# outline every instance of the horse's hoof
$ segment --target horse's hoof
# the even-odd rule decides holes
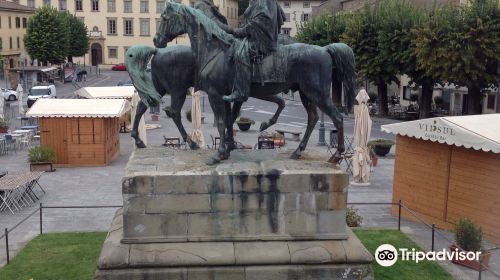
[[[290,156],[290,160],[291,159],[297,160],[300,159],[301,155],[300,157],[300,154],[294,153]]]
[[[219,158],[215,157],[211,157],[207,160],[206,164],[210,166],[213,165],[219,164],[222,161]]]
[[[334,164],[339,164],[339,163],[342,159],[343,158],[335,155],[334,155],[327,161]]]
[[[146,148],[146,146],[142,141],[140,142],[136,142],[136,147],[139,148]]]
[[[200,149],[199,145],[195,142],[191,142],[189,145],[191,150],[195,150]]]

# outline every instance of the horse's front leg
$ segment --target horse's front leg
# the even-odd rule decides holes
[[[191,150],[199,149],[199,145],[191,139],[191,138],[187,133],[182,123],[181,116],[181,110],[186,98],[186,94],[187,90],[185,90],[178,93],[176,92],[171,95],[171,105],[173,113],[170,117],[172,118],[180,133],[184,141],[188,143]]]
[[[208,165],[212,165],[220,163],[221,161],[229,158],[229,152],[226,147],[226,128],[228,120],[231,116],[228,110],[226,114],[226,107],[225,103],[220,96],[213,95],[209,94],[209,98],[213,110],[215,115],[215,118],[220,139],[220,144],[217,151],[216,155],[212,156],[207,162]]]
[[[260,128],[261,132],[265,130],[276,123],[280,114],[285,107],[285,103],[283,99],[277,95],[273,95],[273,96],[260,97],[257,99],[259,99],[275,103],[278,105],[278,108],[274,115],[266,122],[262,122]]]
[[[147,104],[146,106],[143,102],[139,102],[137,107],[132,129],[131,133],[131,137],[134,138],[136,147],[139,148],[146,148],[146,146],[143,141],[139,138],[138,128],[141,118],[147,109]]]

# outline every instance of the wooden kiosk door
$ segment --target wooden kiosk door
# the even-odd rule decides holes
[[[56,164],[64,164],[68,163],[68,156],[67,149],[68,145],[67,138],[67,118],[41,118],[40,121],[41,146],[54,148],[56,153]]]

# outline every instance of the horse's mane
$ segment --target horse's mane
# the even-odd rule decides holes
[[[217,38],[226,44],[230,45],[234,42],[235,38],[234,36],[226,32],[222,29],[211,19],[204,14],[204,13],[197,9],[195,9],[185,5],[174,3],[169,3],[170,5],[174,5],[177,11],[182,13],[191,15],[198,25],[202,26],[208,34]]]

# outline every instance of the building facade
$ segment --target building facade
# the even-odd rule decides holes
[[[66,11],[81,19],[87,27],[90,40],[89,53],[83,57],[74,58],[74,62],[86,65],[102,65],[102,68],[108,68],[115,64],[124,62],[124,54],[130,46],[140,44],[153,46],[153,38],[160,20],[160,16],[165,6],[165,0],[16,0],[30,8],[35,9],[44,5],[49,5],[58,9]],[[215,4],[232,25],[236,25],[238,5],[237,0],[214,0]],[[190,44],[187,35],[181,35],[172,43],[179,44]],[[192,5],[195,1],[185,0],[176,0],[186,5]]]
[[[0,1],[0,55],[2,58],[1,62],[2,70],[0,74],[6,81],[6,85],[0,85],[3,87],[14,87],[17,85],[17,81],[15,73],[11,73],[9,69],[20,67],[27,65],[29,60],[30,60],[24,48],[24,41],[23,39],[26,32],[28,18],[33,14],[34,9],[19,4],[14,2],[10,2]]]
[[[286,16],[286,19],[281,29],[283,33],[289,35],[293,37],[297,34],[297,29],[303,24],[308,21],[312,16],[312,11],[313,7],[321,4],[325,0],[278,0],[279,4],[284,11]]]

